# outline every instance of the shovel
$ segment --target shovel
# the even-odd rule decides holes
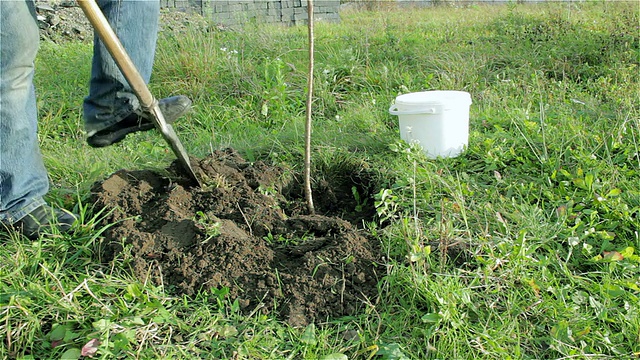
[[[190,178],[199,186],[201,185],[190,163],[188,155],[176,134],[172,126],[166,122],[160,109],[158,101],[150,92],[144,80],[137,70],[132,61],[102,12],[94,0],[78,0],[77,2],[83,11],[114,60],[136,95],[143,109],[150,114],[155,126],[160,132],[172,149],[178,160]]]

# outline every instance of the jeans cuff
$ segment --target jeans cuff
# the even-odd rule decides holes
[[[39,207],[47,203],[41,198],[36,198],[31,200],[28,204],[16,210],[3,212],[0,212],[0,222],[11,225],[19,221],[29,214],[34,210]]]

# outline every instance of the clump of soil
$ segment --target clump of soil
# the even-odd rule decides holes
[[[378,244],[350,223],[337,217],[286,213],[284,209],[300,209],[301,199],[287,198],[281,194],[300,193],[291,190],[296,184],[285,176],[284,170],[261,162],[249,163],[231,149],[216,152],[207,158],[191,160],[195,171],[206,185],[201,188],[191,188],[184,178],[180,178],[177,163],[172,164],[165,175],[149,170],[121,170],[93,187],[92,196],[97,209],[113,209],[104,221],[112,225],[105,230],[101,254],[106,261],[118,258],[129,258],[137,278],[164,286],[174,293],[192,295],[203,289],[228,288],[230,299],[237,299],[243,311],[276,312],[277,316],[293,326],[302,326],[309,323],[353,314],[376,298],[380,255]],[[327,194],[314,194],[320,198]]]

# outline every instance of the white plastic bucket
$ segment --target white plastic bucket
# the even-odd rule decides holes
[[[446,157],[454,157],[460,154],[468,144],[469,130],[469,111],[472,101],[469,93],[461,91],[426,91],[401,95],[396,97],[395,102],[389,109],[389,113],[398,116],[401,139],[409,143],[419,143],[429,158]]]

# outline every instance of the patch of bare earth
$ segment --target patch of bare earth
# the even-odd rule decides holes
[[[105,180],[94,185],[92,195],[97,210],[104,209],[111,211],[104,224],[113,224],[105,230],[101,255],[105,261],[126,258],[131,259],[133,273],[141,280],[163,285],[172,293],[192,295],[201,290],[228,288],[230,300],[237,299],[244,312],[261,311],[265,313],[273,313],[295,327],[353,314],[375,301],[379,274],[380,252],[377,242],[350,223],[338,217],[286,213],[284,209],[301,209],[301,198],[287,198],[281,194],[294,194],[300,191],[286,191],[296,185],[285,179],[283,170],[261,162],[249,163],[231,149],[216,152],[206,159],[192,159],[195,170],[208,187],[192,188],[179,175],[175,162],[166,174],[144,170],[120,170]],[[347,196],[323,187],[315,198],[333,198]]]

